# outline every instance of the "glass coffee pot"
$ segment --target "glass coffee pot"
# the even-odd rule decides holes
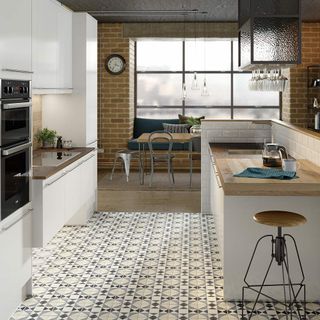
[[[266,143],[265,142],[264,147],[262,154],[263,161],[263,165],[269,167],[281,167],[282,165],[282,159],[287,159],[287,153],[285,147],[280,145],[276,143]]]

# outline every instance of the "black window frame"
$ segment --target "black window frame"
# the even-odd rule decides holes
[[[231,61],[230,67],[231,65],[230,71],[205,71],[201,70],[187,71],[185,68],[185,40],[181,40],[182,42],[182,71],[149,71],[137,71],[137,41],[134,41],[134,57],[135,61],[134,76],[134,112],[135,118],[137,115],[137,109],[181,109],[181,113],[185,116],[185,109],[230,109],[230,119],[225,120],[234,120],[234,109],[279,109],[279,119],[282,120],[282,95],[279,91],[279,105],[275,106],[268,106],[262,105],[258,106],[250,105],[234,105],[234,74],[251,74],[251,71],[246,71],[234,70],[234,63],[233,59],[234,53],[234,48],[236,40],[229,40],[231,48],[230,47],[231,53],[230,57]],[[138,106],[137,101],[137,86],[138,82],[137,80],[138,74],[181,74],[182,78],[182,83],[184,83],[186,74],[194,74],[195,71],[198,74],[230,74],[230,78],[231,83],[230,88],[230,105],[211,105],[207,106],[199,105],[186,105],[184,99],[181,99],[181,105],[169,105],[171,106],[164,105],[156,106],[152,105],[148,105]]]

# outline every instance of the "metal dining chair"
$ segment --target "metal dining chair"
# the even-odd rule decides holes
[[[167,163],[169,182],[175,184],[174,176],[174,172],[172,162],[174,156],[172,153],[173,141],[173,137],[169,132],[165,131],[155,131],[150,134],[148,142],[148,146],[150,154],[150,181],[149,186],[152,186],[153,179],[154,169],[157,163]],[[155,143],[164,143],[168,145],[167,152],[163,153],[155,152],[153,145]],[[172,177],[172,182],[171,180]]]

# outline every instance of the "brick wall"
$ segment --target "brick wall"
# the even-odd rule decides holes
[[[99,167],[110,167],[116,150],[127,147],[127,143],[132,135],[134,112],[134,45],[133,41],[123,37],[123,25],[118,23],[109,24],[105,23],[98,25],[98,111],[98,131],[100,146],[104,149],[104,153],[99,154]],[[127,63],[127,67],[123,73],[119,75],[110,75],[105,69],[105,60],[109,55],[116,53],[122,55],[125,59]]]
[[[98,25],[98,130],[99,146],[105,151],[99,154],[98,163],[100,168],[109,168],[113,165],[114,155],[116,151],[127,147],[128,140],[132,138],[133,131],[134,109],[134,74],[135,68],[134,41],[128,38],[123,35],[123,29],[124,25],[119,23],[102,23]],[[120,75],[111,75],[106,71],[104,66],[106,58],[110,55],[115,53],[120,54],[125,58],[127,65],[126,70]],[[174,163],[175,168],[181,168],[185,169],[189,168],[188,154],[184,152],[175,152],[176,156]],[[200,164],[195,163],[195,168],[199,167]],[[137,167],[137,163],[132,163],[133,167]]]
[[[311,101],[307,102],[307,65],[320,64],[320,23],[302,23],[302,64],[296,67],[288,69],[283,72],[289,79],[288,85],[283,95],[283,120],[290,123],[304,127],[313,126],[314,124],[314,111],[309,108],[312,103]],[[318,97],[319,101],[320,101],[319,89],[312,89],[312,96]]]

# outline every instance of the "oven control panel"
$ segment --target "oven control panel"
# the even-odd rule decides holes
[[[18,98],[27,99],[30,97],[30,83],[29,81],[17,80],[8,80],[2,79],[1,82],[1,99],[14,99]]]

